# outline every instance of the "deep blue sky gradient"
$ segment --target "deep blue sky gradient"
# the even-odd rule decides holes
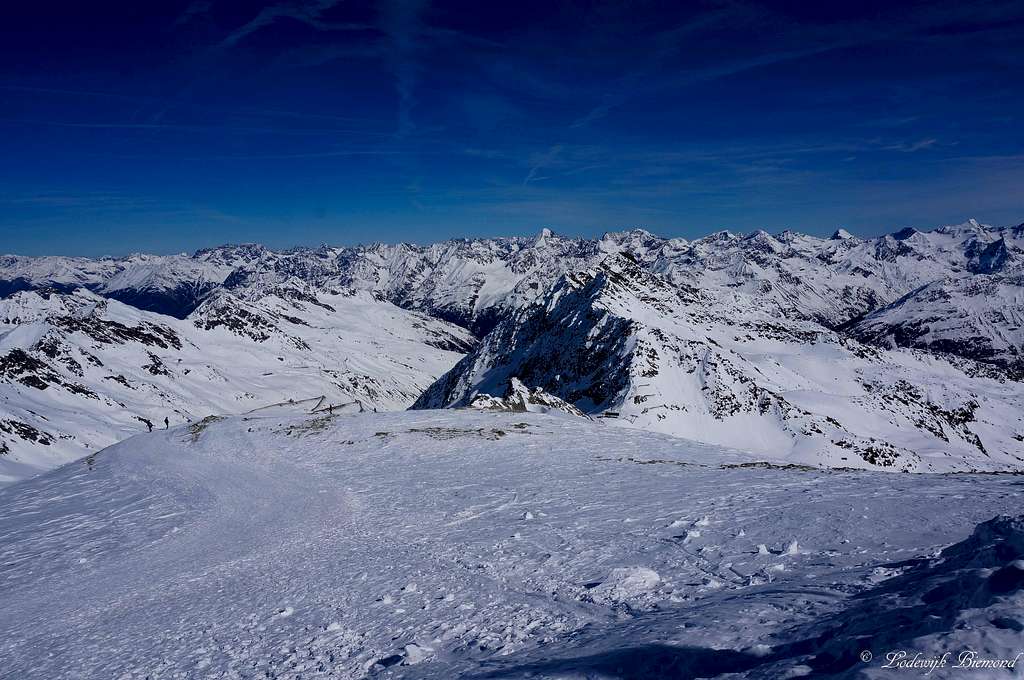
[[[687,2],[460,3],[419,0],[238,3],[184,0],[124,3],[9,3],[0,22],[0,253],[87,255],[184,251],[226,242],[262,242],[275,247],[384,241],[428,242],[449,237],[531,234],[545,225],[572,236],[640,226],[663,235],[694,237],[719,229],[829,233],[840,225],[862,235],[977,218],[999,225],[1024,222],[1024,2]]]

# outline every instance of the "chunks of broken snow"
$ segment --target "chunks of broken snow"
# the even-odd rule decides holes
[[[661,583],[661,577],[656,571],[645,567],[623,567],[612,569],[604,580],[592,588],[590,595],[593,600],[611,603],[626,602],[640,599],[656,590]]]

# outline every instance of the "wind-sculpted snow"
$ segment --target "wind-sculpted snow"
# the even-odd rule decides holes
[[[394,413],[306,413],[287,405],[244,416],[213,418],[135,437],[49,473],[0,489],[0,648],[4,677],[21,678],[455,678],[693,678],[735,673],[734,677],[890,677],[885,655],[902,650],[928,657],[971,649],[982,659],[1014,658],[1024,629],[1024,526],[1019,515],[1020,478],[1007,475],[908,475],[810,470],[723,449],[566,415],[459,410]]]
[[[223,291],[205,300],[186,320],[145,312],[82,290],[72,294],[22,292],[0,301],[0,482],[9,482],[91,453],[151,426],[162,427],[165,417],[175,424],[214,412],[238,413],[278,402],[324,396],[322,407],[358,403],[364,410],[405,408],[438,376],[472,346],[473,336],[459,327],[385,303],[368,294],[314,295],[282,286],[257,299],[243,300]]]
[[[962,367],[910,352],[880,352],[815,324],[774,317],[746,301],[674,284],[649,272],[630,256],[616,253],[591,270],[565,275],[545,299],[508,317],[469,354],[419,398],[413,408],[465,407],[483,394],[504,395],[512,378],[546,391],[587,412],[627,426],[653,430],[813,465],[883,468],[906,471],[1018,469],[1023,467],[1024,395],[1017,384],[969,375]]]

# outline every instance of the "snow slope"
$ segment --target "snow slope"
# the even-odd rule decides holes
[[[880,352],[811,322],[783,319],[743,299],[673,283],[651,273],[628,254],[612,254],[592,269],[565,275],[544,299],[505,318],[479,345],[419,398],[413,408],[467,406],[483,395],[502,396],[516,378],[529,388],[540,388],[590,414],[606,417],[626,426],[653,430],[805,464],[839,467],[877,467],[907,471],[1024,469],[1024,394],[1019,383],[985,377],[984,370],[912,352]]]
[[[165,417],[175,424],[214,413],[237,413],[283,401],[325,397],[321,405],[354,403],[366,409],[404,409],[438,376],[471,347],[472,335],[457,326],[380,301],[368,293],[306,294],[300,289],[284,287],[265,291],[259,299],[242,300],[223,290],[208,298],[185,320],[148,312],[81,290],[68,294],[23,291],[0,301],[0,483],[28,476],[91,453],[147,428],[145,419],[161,428]]]
[[[731,677],[892,677],[880,664],[893,648],[930,655],[969,648],[990,659],[1020,652],[1024,605],[1024,523],[993,516],[1020,512],[1020,478],[996,475],[902,475],[770,468],[736,452],[559,414],[462,411],[309,415],[282,408],[139,435],[75,463],[0,490],[0,653],[6,678],[387,678],[688,678],[735,672]]]
[[[890,347],[914,347],[979,359],[1006,368],[1017,380],[1024,376],[1024,273],[1008,276],[982,275],[967,277],[941,279],[923,286],[887,306],[873,312],[850,327],[849,332],[863,341]]]

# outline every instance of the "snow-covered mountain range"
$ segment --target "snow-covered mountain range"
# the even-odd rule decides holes
[[[912,470],[999,469],[1024,465],[1024,288],[1024,226],[1001,228],[971,222],[862,240],[840,229],[828,240],[794,233],[714,234],[694,241],[661,238],[642,230],[609,233],[598,239],[563,238],[546,229],[533,238],[453,240],[426,246],[404,244],[274,251],[258,245],[224,246],[185,255],[110,258],[0,256],[0,476],[17,478],[103,446],[166,416],[178,421],[217,412],[240,412],[282,400],[325,396],[325,404],[359,403],[365,408],[465,406],[541,388],[542,399],[614,421],[805,463]]]
[[[843,467],[882,466],[911,471],[959,469],[999,469],[1024,463],[1024,452],[1015,436],[1024,431],[1024,391],[1018,382],[971,376],[958,356],[953,362],[914,352],[876,350],[812,322],[781,318],[742,297],[673,284],[648,271],[629,256],[620,254],[602,260],[593,270],[563,277],[540,304],[524,307],[501,322],[476,349],[418,399],[418,409],[469,405],[478,393],[500,394],[513,378],[538,387],[583,409],[630,425],[798,462]]]

